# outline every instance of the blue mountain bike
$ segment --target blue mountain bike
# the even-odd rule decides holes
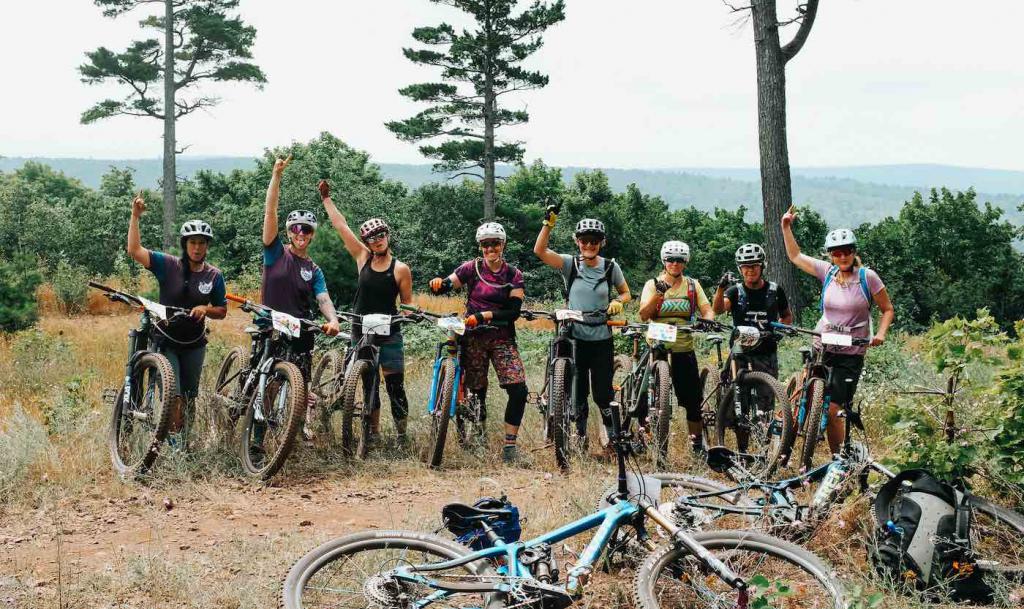
[[[650,497],[660,496],[657,479],[627,474],[627,459],[635,466],[630,433],[622,433],[619,404],[613,403],[604,413],[612,422],[611,442],[618,457],[618,484],[594,513],[526,541],[518,541],[518,514],[507,502],[483,501],[474,505],[450,504],[442,510],[446,527],[470,546],[432,534],[399,530],[362,532],[334,539],[309,552],[292,567],[283,586],[282,606],[288,609],[333,608],[513,608],[563,609],[579,601],[602,556],[610,561],[618,555],[634,556],[639,549],[649,552],[636,573],[634,584],[635,605],[642,609],[669,607],[736,609],[766,607],[784,596],[784,606],[791,609],[845,609],[844,591],[827,566],[801,547],[763,534],[743,531],[711,531],[691,534],[660,512]],[[596,528],[595,533],[580,555],[564,565],[557,560],[556,543]],[[645,528],[648,519],[663,531],[667,544],[658,548]]]

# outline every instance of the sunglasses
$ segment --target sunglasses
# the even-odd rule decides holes
[[[672,257],[664,259],[664,263],[668,264],[675,263],[680,264],[684,264],[687,262],[684,258],[678,257]]]
[[[846,256],[850,256],[855,252],[855,248],[851,247],[837,247],[829,250],[830,255]]]
[[[486,240],[479,242],[480,248],[496,248],[504,244],[499,240]]]
[[[376,234],[368,236],[365,240],[369,244],[376,243],[385,239],[389,236],[387,232],[381,232]]]
[[[578,240],[581,244],[589,246],[595,246],[600,245],[603,239],[598,237],[579,237]]]
[[[303,224],[293,224],[289,229],[290,232],[296,234],[308,235],[313,234],[314,228],[311,226]]]

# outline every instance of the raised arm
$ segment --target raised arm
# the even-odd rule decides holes
[[[815,259],[809,256],[802,254],[792,229],[792,224],[798,214],[792,204],[789,209],[782,217],[781,224],[787,255],[792,263],[805,272],[816,277],[815,266]]]
[[[127,239],[127,251],[131,258],[146,268],[150,268],[150,251],[141,245],[140,226],[139,226],[141,214],[146,210],[144,199],[141,192],[133,199]]]
[[[284,170],[293,158],[291,154],[285,159],[277,158],[274,164],[271,177],[266,196],[262,238],[264,246],[271,245],[278,234],[278,222],[277,218],[281,178]]]
[[[548,248],[549,241],[551,232],[555,225],[560,207],[559,205],[554,204],[548,206],[545,212],[545,218],[535,243],[534,250],[535,255],[547,265],[555,269],[562,270],[563,262],[559,254]]]
[[[371,254],[367,247],[350,228],[344,216],[337,208],[330,197],[330,188],[327,180],[320,180],[318,188],[325,210],[332,224],[350,255],[356,263],[357,268],[361,268]]]

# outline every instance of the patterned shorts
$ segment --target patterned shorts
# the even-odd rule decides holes
[[[490,337],[485,334],[478,334],[465,339],[462,365],[464,369],[466,386],[473,390],[478,390],[487,387],[487,373],[488,361],[492,364],[500,385],[504,386],[526,382],[524,366],[514,339],[506,336]]]

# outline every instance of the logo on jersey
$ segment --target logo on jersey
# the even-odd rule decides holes
[[[199,282],[198,286],[198,290],[201,294],[206,295],[210,294],[212,290],[213,286],[213,280],[208,282]]]
[[[304,281],[311,281],[313,277],[313,270],[303,268],[300,271],[301,276]]]

